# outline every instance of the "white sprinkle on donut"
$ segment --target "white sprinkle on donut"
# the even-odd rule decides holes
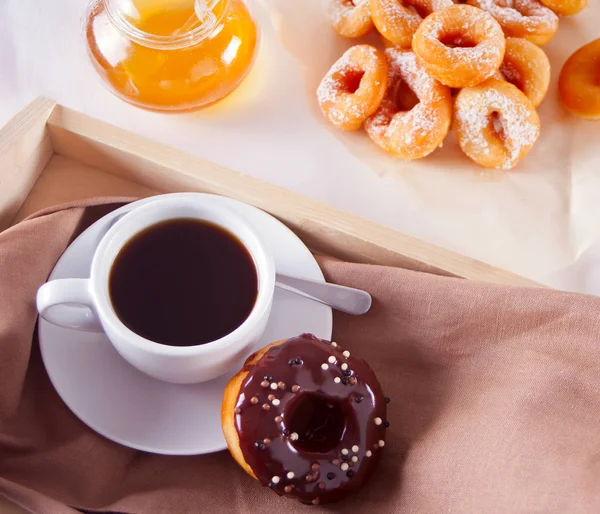
[[[350,356],[350,352],[346,350],[346,352],[345,350],[342,354],[345,358],[349,358]]]
[[[287,478],[291,480],[292,479],[293,479],[295,475],[294,472],[290,471],[291,472],[288,472],[286,476],[287,476]]]
[[[382,424],[382,419],[379,417],[375,417],[374,420],[375,424],[379,426],[380,425]]]
[[[290,434],[290,438],[293,442],[294,441],[298,440],[299,436],[296,432],[294,432]]]
[[[347,363],[343,363],[341,366],[341,369],[345,371],[346,370],[348,369],[348,365]]]
[[[321,366],[321,369],[325,371],[326,370],[328,370],[329,366],[327,363],[323,363]]]
[[[342,381],[341,380],[340,377],[335,377],[334,380],[335,383],[338,384]]]
[[[365,453],[366,457],[371,457],[372,455],[372,454],[371,450],[369,450]]]
[[[385,441],[383,440],[379,440],[378,442],[378,446],[380,447],[384,447],[385,445]]]
[[[354,457],[353,455],[351,459],[354,463],[358,462],[359,459],[358,456],[354,455]]]
[[[350,468],[349,467],[348,463],[345,462],[341,464],[340,468],[342,471],[346,471]]]
[[[354,453],[357,453],[359,450],[359,446],[357,445],[353,445],[352,448],[351,448]]]
[[[328,361],[330,364],[334,364],[336,362],[336,358],[334,356],[330,356],[328,359]]]
[[[271,480],[272,483],[276,484],[280,482],[280,477],[278,476],[273,476]]]
[[[336,342],[332,342],[331,345],[331,346],[335,348],[336,347],[338,346]]]
[[[345,448],[341,450],[342,455],[348,455],[349,452],[348,449]]]
[[[277,383],[274,383],[274,382],[270,384],[270,388],[273,390],[276,390],[278,387]]]
[[[272,400],[272,404],[275,406],[278,406],[280,404],[280,400],[276,398]]]

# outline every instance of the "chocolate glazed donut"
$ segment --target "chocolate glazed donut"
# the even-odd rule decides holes
[[[373,473],[385,443],[387,400],[373,371],[365,361],[354,357],[335,343],[319,339],[308,333],[298,337],[273,343],[250,357],[241,372],[232,379],[226,389],[222,410],[222,424],[230,451],[239,464],[252,476],[281,495],[297,498],[302,502],[316,504],[336,501],[361,488]]]

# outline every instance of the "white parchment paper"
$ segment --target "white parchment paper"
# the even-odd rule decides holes
[[[457,249],[472,247],[470,254],[492,263],[507,266],[526,275],[563,287],[585,288],[574,275],[579,270],[571,267],[600,236],[600,123],[580,121],[561,109],[557,96],[557,81],[563,62],[580,46],[600,36],[600,5],[592,1],[588,9],[574,17],[561,19],[559,33],[545,48],[552,65],[552,83],[547,97],[539,110],[542,123],[542,134],[533,151],[513,172],[484,170],[464,157],[451,133],[442,148],[426,159],[405,163],[386,155],[373,145],[364,132],[347,134],[330,128],[343,147],[340,151],[347,152],[397,192],[399,202],[407,201],[419,206],[412,226],[422,222],[430,224],[447,245]],[[314,92],[322,76],[345,49],[357,42],[339,37],[330,28],[327,16],[328,0],[263,0],[281,43],[303,70],[305,88],[316,123],[325,123],[316,106]],[[377,35],[363,39],[380,45]]]

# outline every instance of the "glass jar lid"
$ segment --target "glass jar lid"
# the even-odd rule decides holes
[[[141,45],[156,49],[173,50],[185,48],[195,44],[202,40],[214,30],[220,22],[225,10],[219,4],[227,3],[227,0],[104,0],[106,11],[112,23],[131,40]]]

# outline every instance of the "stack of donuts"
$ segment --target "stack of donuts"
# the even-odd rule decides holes
[[[326,118],[339,129],[350,131],[363,127],[374,143],[390,154],[404,160],[422,159],[441,146],[452,126],[463,152],[476,163],[489,168],[512,169],[528,153],[538,139],[541,125],[536,109],[545,97],[550,83],[550,62],[539,45],[546,44],[557,32],[560,15],[574,15],[586,6],[587,0],[470,0],[467,4],[455,3],[451,0],[335,0],[331,14],[333,28],[339,35],[349,38],[359,38],[376,29],[383,38],[384,50],[365,44],[353,46],[335,63],[320,83],[317,93],[319,104]]]

